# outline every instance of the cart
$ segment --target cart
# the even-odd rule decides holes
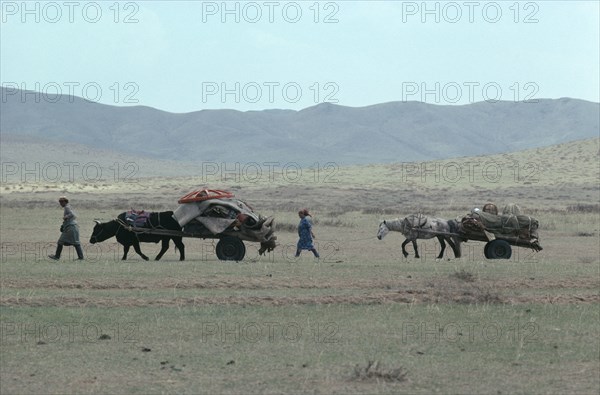
[[[121,221],[121,225],[127,230],[139,234],[148,234],[189,238],[218,239],[215,250],[218,259],[228,261],[240,261],[244,259],[246,252],[244,241],[260,243],[259,255],[272,251],[277,245],[277,238],[274,234],[275,226],[274,217],[264,217],[255,213],[249,205],[238,199],[230,192],[203,188],[190,192],[177,201],[181,205],[174,211],[173,218],[182,226],[182,231],[156,228],[141,227],[131,223]]]
[[[543,249],[539,242],[538,232],[539,222],[530,216],[509,214],[505,215],[496,215],[484,212],[478,212],[467,215],[460,220],[457,234],[452,234],[452,236],[457,236],[464,241],[473,240],[486,242],[484,249],[484,256],[488,259],[509,259],[512,255],[512,246],[526,247],[538,252]]]

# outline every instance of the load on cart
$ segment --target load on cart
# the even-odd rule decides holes
[[[243,201],[235,198],[234,194],[227,191],[207,189],[200,189],[190,192],[178,200],[179,206],[174,212],[173,216],[182,228],[184,237],[219,238],[216,248],[217,257],[222,260],[232,260],[239,261],[244,258],[246,250],[243,240],[261,243],[259,254],[272,251],[276,246],[276,237],[274,233],[274,217],[265,217],[254,212],[252,207]]]
[[[484,252],[485,257],[489,259],[509,259],[512,254],[511,245],[531,248],[536,251],[541,251],[538,232],[539,222],[531,216],[520,214],[520,210],[517,205],[507,205],[500,216],[498,215],[496,206],[488,203],[483,210],[476,209],[462,218],[459,224],[459,235],[464,241],[471,240],[486,241]]]

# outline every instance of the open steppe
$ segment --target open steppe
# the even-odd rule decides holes
[[[42,172],[49,162],[27,163],[29,171],[23,179],[21,162],[3,168],[1,202],[0,323],[0,387],[2,393],[502,393],[597,393],[600,388],[600,173],[599,138],[509,154],[431,162],[344,167],[324,162],[303,170],[290,163],[197,164],[178,171],[177,163],[137,162],[138,174],[109,170],[111,162],[124,171],[127,158],[103,158],[104,177],[91,175],[65,180]],[[261,214],[277,218],[279,247],[262,257],[254,244],[247,243],[248,252],[243,262],[221,262],[215,257],[213,240],[186,239],[186,261],[181,263],[172,248],[161,261],[146,262],[132,253],[128,261],[121,261],[122,248],[112,239],[96,246],[88,243],[94,219],[111,219],[126,209],[173,210],[182,194],[203,185],[232,191]],[[501,208],[511,202],[540,221],[541,253],[515,247],[510,260],[488,260],[483,257],[483,243],[472,241],[463,244],[463,257],[455,260],[449,248],[443,260],[434,259],[440,249],[436,240],[419,241],[421,259],[401,257],[401,235],[393,232],[380,242],[375,237],[380,220],[415,213],[455,218],[491,200]],[[77,262],[70,247],[58,263],[46,258],[56,244],[62,211],[55,200],[66,193],[76,210],[87,260]],[[304,206],[314,212],[316,243],[323,257],[317,262],[307,253],[294,260],[296,211]],[[159,246],[145,243],[141,248],[149,257],[157,254]],[[93,161],[84,153],[77,169]]]

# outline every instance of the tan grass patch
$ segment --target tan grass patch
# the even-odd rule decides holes
[[[397,382],[402,382],[406,381],[407,371],[402,367],[394,369],[385,369],[380,365],[379,361],[368,361],[366,366],[362,367],[358,365],[355,366],[354,371],[351,377],[351,381],[370,382],[374,381]]]

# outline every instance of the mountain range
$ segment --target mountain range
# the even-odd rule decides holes
[[[96,149],[152,158],[181,161],[256,162],[294,162],[308,166],[316,162],[335,162],[340,165],[418,161],[467,156],[485,155],[540,147],[599,136],[600,104],[571,98],[540,99],[535,102],[481,102],[465,105],[437,105],[418,102],[391,102],[362,107],[351,107],[322,103],[299,111],[274,109],[261,111],[205,110],[187,113],[171,113],[144,106],[119,106],[100,104],[77,97],[63,95],[49,100],[31,93],[0,88],[2,97],[0,105],[0,131],[3,138],[23,138],[56,143],[76,143]]]

